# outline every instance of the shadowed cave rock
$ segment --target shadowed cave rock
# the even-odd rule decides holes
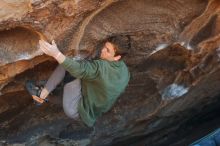
[[[48,0],[16,2],[15,5],[24,5],[16,10],[13,6],[13,2],[0,2],[0,8],[4,11],[0,11],[0,94],[0,145],[18,144],[35,145],[93,145],[97,146],[110,145],[149,145],[153,146],[162,145],[186,145],[220,126],[218,114],[220,107],[219,95],[220,91],[220,80],[219,59],[216,50],[220,45],[220,21],[219,16],[220,4],[218,0],[140,0],[128,0],[118,1],[107,0],[97,1]],[[61,97],[56,101],[52,100],[39,107],[35,106],[24,87],[26,80],[46,81],[49,76],[57,65],[55,60],[43,54],[38,47],[38,39],[42,37],[48,41],[55,40],[60,50],[69,56],[78,56],[82,58],[91,59],[96,55],[96,51],[104,40],[112,37],[121,48],[125,49],[128,54],[124,59],[131,73],[131,79],[128,86],[112,109],[99,118],[93,128],[89,128],[81,123],[67,118],[64,113],[61,104],[63,83],[51,94]],[[9,15],[9,9],[20,11],[19,15]]]

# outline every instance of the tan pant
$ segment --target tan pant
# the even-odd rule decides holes
[[[78,106],[81,96],[82,98],[81,89],[81,83],[80,79],[75,79],[75,80],[68,83],[64,85],[63,98],[63,107],[65,114],[69,117],[74,119],[78,119],[79,116],[78,111]],[[54,70],[54,71],[50,77],[49,78],[45,86],[45,87],[49,92],[49,93],[53,91],[60,82],[64,79],[65,73],[66,72],[64,68],[60,65]]]

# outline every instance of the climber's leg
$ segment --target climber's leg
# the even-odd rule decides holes
[[[78,111],[78,106],[81,96],[82,98],[81,89],[81,83],[80,79],[76,79],[73,81],[68,83],[64,86],[63,101],[63,107],[65,114],[69,117],[74,119],[78,119],[79,116]]]
[[[44,99],[45,98],[47,97],[49,93],[53,91],[60,82],[64,79],[65,73],[66,72],[64,68],[60,65],[57,66],[59,67],[57,67],[49,78],[47,82],[41,92],[40,97]]]

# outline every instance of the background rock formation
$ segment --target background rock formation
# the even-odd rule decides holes
[[[216,50],[220,45],[220,0],[106,0],[1,0],[0,5],[0,91],[0,144],[15,143],[25,143],[29,145],[59,145],[78,145],[129,145],[184,145],[199,137],[198,133],[187,137],[198,123],[212,119],[217,119],[216,116],[219,111],[220,76],[219,61]],[[77,55],[83,58],[92,58],[102,41],[111,38],[115,39],[121,47],[127,50],[128,54],[124,59],[128,66],[131,73],[131,80],[126,90],[111,111],[98,119],[94,128],[90,129],[79,123],[72,121],[65,116],[60,105],[49,103],[37,108],[33,103],[31,98],[24,89],[24,83],[28,80],[46,80],[57,64],[53,59],[43,54],[38,47],[38,42],[40,38],[50,41],[54,39],[62,51],[69,56]],[[220,125],[211,123],[203,133]],[[53,93],[62,97],[62,86]],[[180,138],[175,134],[180,132]]]

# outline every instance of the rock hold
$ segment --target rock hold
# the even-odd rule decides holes
[[[218,96],[220,89],[220,82],[219,59],[216,50],[220,45],[220,21],[219,17],[220,5],[219,0],[143,0],[89,0],[34,0],[10,1],[2,0],[0,4],[0,109],[0,144],[15,143],[34,145],[46,144],[81,145],[119,145],[138,144],[155,146],[160,145],[170,145],[178,140],[173,133],[187,125],[186,123],[204,111],[215,109],[219,106]],[[49,102],[41,107],[34,107],[30,96],[24,88],[25,80],[46,80],[57,65],[54,59],[42,54],[38,47],[38,39],[44,39],[48,41],[55,40],[61,51],[68,56],[92,59],[95,55],[97,47],[108,38],[113,38],[117,40],[119,47],[126,49],[128,54],[124,59],[131,73],[131,79],[126,90],[120,97],[113,109],[98,119],[94,128],[89,130],[66,117],[63,112],[61,107]],[[75,134],[77,139],[67,139]],[[184,145],[188,145],[187,140],[183,140]],[[185,132],[185,137],[192,132]],[[58,94],[62,95],[58,88]]]

